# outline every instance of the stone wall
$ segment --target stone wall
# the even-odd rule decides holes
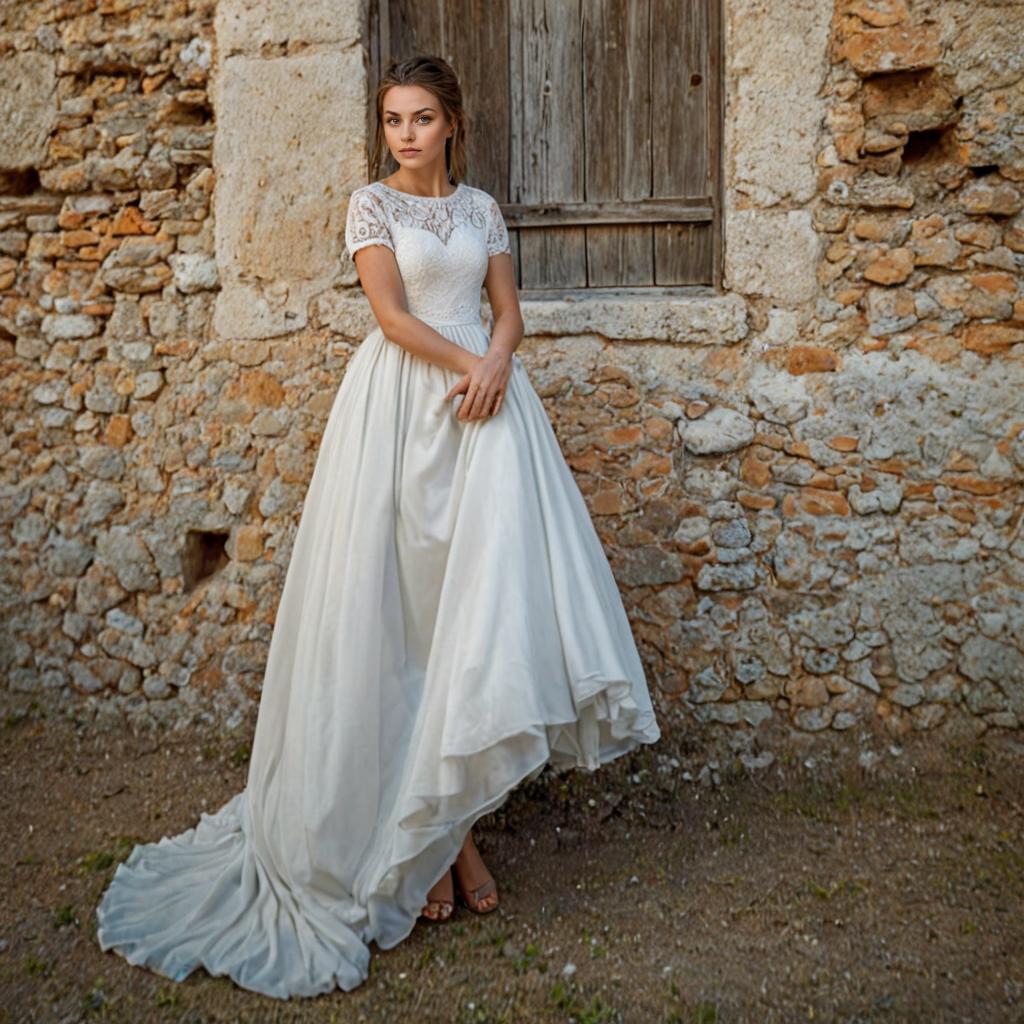
[[[44,701],[99,695],[117,705],[164,697],[168,680],[187,681],[184,659],[196,636],[172,623],[181,606],[182,571],[178,536],[169,536],[159,518],[170,495],[192,491],[202,459],[191,440],[220,426],[199,423],[193,377],[218,281],[211,218],[213,119],[207,86],[213,51],[211,1],[156,4],[7,4],[0,15],[0,343],[3,431],[0,506],[2,665],[7,686]]]
[[[667,734],[709,749],[721,743],[753,765],[792,745],[1019,728],[1024,720],[1024,537],[1020,534],[1024,430],[1024,220],[1023,8],[1020,3],[876,0],[726,0],[725,292],[662,297],[622,292],[565,301],[524,294],[524,361],[546,405],[619,579]],[[341,242],[346,195],[366,178],[362,155],[366,90],[359,4],[222,1],[137,7],[21,4],[30,17],[1,25],[0,353],[4,361],[0,543],[4,547],[2,664],[11,690],[111,716],[184,723],[196,717],[236,725],[253,711],[290,547],[323,425],[347,359],[373,321]]]

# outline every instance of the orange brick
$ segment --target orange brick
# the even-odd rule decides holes
[[[737,491],[737,502],[747,508],[758,510],[769,509],[773,508],[776,503],[775,499],[770,495],[760,494],[744,491]]]
[[[850,510],[847,500],[841,493],[807,487],[800,492],[799,506],[804,512],[814,515],[828,515],[833,514],[848,515]]]
[[[604,463],[599,454],[595,449],[591,448],[584,452],[579,454],[567,457],[567,461],[574,470],[585,472],[597,472],[603,467]]]
[[[124,206],[113,219],[110,229],[111,235],[125,235],[154,234],[158,229],[159,225],[149,221],[143,216],[137,207],[131,206]]]
[[[951,455],[945,468],[952,471],[965,473],[973,471],[978,467],[975,459],[958,451],[954,451]]]
[[[614,427],[604,430],[602,436],[609,446],[616,446],[635,445],[642,440],[643,432],[641,427],[634,425],[628,425]]]
[[[906,499],[929,499],[933,498],[935,485],[931,482],[918,482],[914,483],[909,483],[904,486],[903,494]]]
[[[836,353],[830,349],[820,346],[802,344],[793,346],[787,354],[787,371],[794,375],[800,375],[811,372],[822,372],[835,371],[839,366],[839,359]]]
[[[70,248],[76,248],[88,245],[93,245],[99,242],[99,236],[90,230],[84,229],[66,231],[62,234],[61,239],[62,244]]]
[[[979,323],[970,325],[966,330],[965,346],[968,350],[980,352],[986,354],[994,354],[1004,352],[1013,345],[1024,341],[1024,328],[1014,326],[1010,324],[989,324]]]
[[[590,504],[592,513],[599,515],[610,515],[623,513],[624,509],[621,490],[617,488],[605,488],[595,494]]]
[[[123,446],[129,439],[132,433],[129,416],[122,414],[115,414],[110,417],[104,435],[104,443],[117,447]]]
[[[761,445],[774,450],[783,450],[787,440],[783,435],[768,433],[757,432],[754,437],[751,443]]]
[[[859,438],[853,436],[839,435],[826,442],[828,446],[838,451],[845,452],[851,452],[856,450],[859,445]]]
[[[1003,490],[1004,484],[992,480],[988,480],[969,474],[956,474],[949,476],[943,477],[941,481],[948,486],[957,490],[961,490],[978,495],[994,495]]]
[[[855,70],[864,76],[881,72],[905,71],[933,67],[942,56],[942,46],[937,26],[925,24],[913,26],[897,25],[881,28],[871,28],[851,35],[846,41],[841,55],[850,61]]]
[[[1016,296],[1017,284],[1015,276],[1004,272],[984,272],[968,275],[967,278],[971,285],[980,290],[990,294],[1006,297]]]
[[[644,452],[636,462],[629,468],[629,476],[635,479],[653,475],[666,475],[671,472],[672,464],[670,457],[658,453],[650,452]]]
[[[673,423],[663,417],[655,416],[645,420],[643,425],[646,432],[651,439],[659,441],[665,440],[671,437],[673,432]]]
[[[748,454],[742,461],[740,469],[740,477],[747,484],[754,487],[764,487],[771,481],[771,475],[769,466],[752,454]]]
[[[956,505],[948,508],[949,514],[955,519],[962,522],[973,525],[977,522],[977,516],[973,509],[965,505]]]
[[[263,543],[262,528],[258,525],[252,524],[239,528],[233,539],[234,540],[232,557],[239,561],[252,561],[258,558],[263,550]]]

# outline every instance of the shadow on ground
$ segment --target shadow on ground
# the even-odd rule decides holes
[[[245,786],[246,743],[211,735],[114,734],[32,706],[9,709],[1,726],[5,896],[0,914],[0,1021],[228,1022],[443,1022],[447,1024],[652,1022],[895,1021],[1024,1021],[1024,774],[1019,743],[907,749],[872,768],[777,763],[756,775],[726,770],[691,783],[660,743],[596,772],[545,773],[476,826],[477,842],[498,880],[502,903],[498,912],[478,918],[461,906],[449,923],[420,925],[398,948],[374,952],[370,977],[358,990],[284,1002],[261,997],[198,970],[178,985],[98,949],[94,908],[114,869],[136,843],[183,831]]]

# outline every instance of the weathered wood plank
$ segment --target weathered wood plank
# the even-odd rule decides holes
[[[510,0],[511,76],[518,93],[513,99],[511,129],[513,144],[509,178],[509,202],[524,203],[584,200],[580,11],[579,0]],[[521,287],[583,286],[586,282],[585,229],[581,227],[560,227],[519,233]]]
[[[708,131],[709,26],[707,5],[714,0],[652,0],[652,26],[663,26],[663,30],[651,32],[651,57],[654,119],[660,130],[653,132],[652,195],[709,195],[712,183],[709,172]],[[655,281],[660,285],[690,283],[702,253],[708,253],[702,232],[696,229],[681,231],[667,225],[654,227]],[[710,264],[702,276],[710,276]]]
[[[669,259],[658,262],[656,270],[656,284],[660,286],[677,285],[712,285],[714,235],[713,222],[654,224],[656,236],[656,256],[660,258],[664,252],[670,253]],[[668,266],[670,272],[662,278],[662,263]]]
[[[651,196],[651,179],[650,0],[584,0],[582,11],[583,82],[586,197],[588,201],[637,199]],[[588,226],[586,233],[587,280],[590,285],[651,285],[654,280],[652,227],[635,225],[631,226]],[[607,222],[607,218],[595,216],[592,222]]]
[[[662,198],[627,201],[613,200],[598,202],[562,203],[513,203],[501,204],[508,225],[519,227],[539,227],[559,225],[594,224],[642,224],[681,221],[690,222],[709,221],[714,211],[709,196],[689,198]]]
[[[724,248],[723,213],[722,208],[725,123],[724,46],[724,0],[706,0],[708,7],[709,44],[708,51],[708,104],[710,112],[708,123],[708,139],[710,190],[715,209],[711,230],[712,241],[711,270],[708,283],[717,289],[723,278]]]
[[[499,203],[508,197],[510,132],[509,128],[510,92],[509,73],[508,0],[448,0],[444,5],[445,34],[451,53],[444,55],[459,76],[468,121],[466,181],[492,193]]]

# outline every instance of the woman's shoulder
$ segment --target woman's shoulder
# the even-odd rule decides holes
[[[383,194],[383,190],[379,188],[380,182],[370,182],[353,188],[350,194],[350,200],[365,197],[380,198]]]
[[[476,211],[476,217],[483,217],[483,224],[489,224],[501,218],[500,206],[492,194],[481,188],[463,183],[464,190],[468,197],[472,209]]]
[[[383,201],[386,197],[383,191],[375,187],[378,183],[370,182],[370,183],[358,186],[349,193],[348,203],[350,211],[386,211],[388,205]]]
[[[495,202],[494,197],[484,189],[462,182],[462,187],[474,201],[482,205],[488,205]]]

